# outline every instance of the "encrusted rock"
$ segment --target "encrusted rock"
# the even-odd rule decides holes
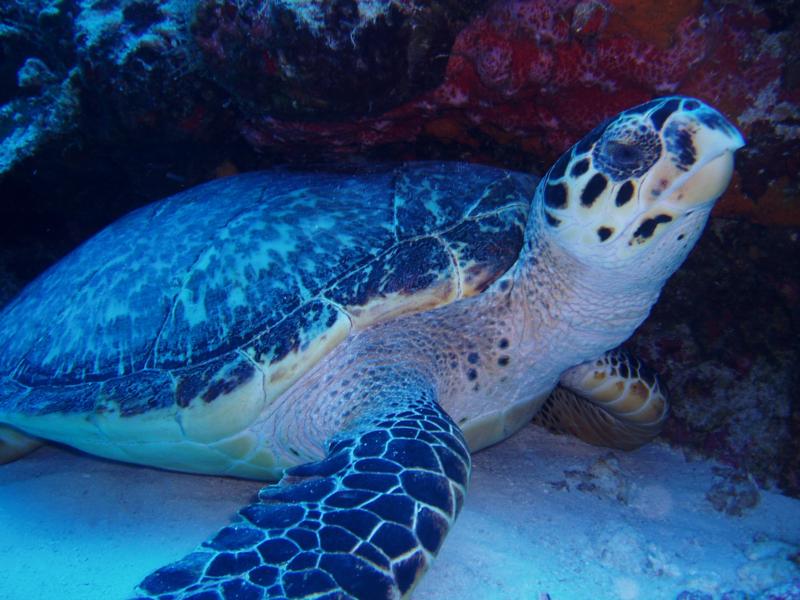
[[[741,516],[746,511],[758,505],[760,498],[760,494],[757,484],[748,473],[725,468],[715,468],[715,480],[711,487],[706,493],[706,498],[717,511],[722,512],[730,516]]]
[[[800,590],[797,585],[800,580],[800,568],[797,558],[800,548],[794,545],[762,535],[756,538],[745,550],[745,555],[749,561],[737,569],[737,574],[743,584],[749,589],[764,593],[759,598],[787,599],[796,597],[800,598],[800,595],[795,596],[790,593],[786,595],[781,595],[794,587],[795,593]]]
[[[597,460],[587,469],[577,469],[565,471],[567,489],[573,487],[582,492],[589,493],[600,498],[612,500],[624,504],[628,503],[630,495],[630,486],[627,475],[623,471],[618,459],[613,452],[609,452]]]

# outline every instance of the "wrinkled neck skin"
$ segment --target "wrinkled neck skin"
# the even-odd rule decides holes
[[[661,287],[651,281],[641,285],[634,273],[619,266],[605,269],[583,264],[537,227],[533,218],[520,259],[511,270],[480,295],[390,324],[386,328],[399,327],[398,336],[409,340],[411,346],[424,347],[416,341],[433,335],[432,347],[438,356],[431,362],[429,353],[397,351],[394,356],[423,356],[414,368],[428,375],[438,388],[439,401],[454,421],[460,425],[471,450],[476,451],[502,440],[525,425],[539,409],[566,369],[596,357],[622,343],[648,315]],[[449,356],[458,357],[460,368],[448,370]]]
[[[519,260],[509,274],[511,281],[507,302],[510,310],[520,319],[520,362],[537,374],[541,371],[539,365],[551,365],[559,372],[568,367],[594,358],[625,341],[648,315],[660,292],[663,282],[644,281],[626,265],[599,268],[595,265],[586,265],[563,249],[547,233],[537,219],[528,224],[525,246]],[[498,297],[488,301],[496,302],[502,298],[501,286],[496,284],[490,292]],[[529,387],[536,388],[545,382],[529,381]]]

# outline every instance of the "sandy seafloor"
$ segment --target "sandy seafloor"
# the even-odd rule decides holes
[[[642,599],[674,598],[686,589],[707,593],[692,598],[722,598],[725,592],[740,591],[727,598],[792,598],[800,588],[800,501],[762,490],[758,506],[737,517],[715,511],[705,496],[714,481],[713,462],[686,460],[681,453],[656,443],[632,453],[614,452],[586,445],[571,438],[554,436],[531,426],[510,439],[475,456],[471,488],[461,515],[434,566],[414,593],[414,600],[481,600]],[[135,585],[152,570],[183,556],[225,523],[260,487],[258,482],[179,474],[106,461],[51,446],[0,469],[0,600],[115,600],[129,597]]]

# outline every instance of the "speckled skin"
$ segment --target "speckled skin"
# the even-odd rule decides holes
[[[276,478],[288,467],[280,485],[263,489],[258,502],[240,510],[240,520],[182,560],[147,577],[139,589],[147,598],[204,600],[224,598],[407,598],[438,550],[464,499],[470,467],[469,453],[503,439],[530,420],[560,380],[621,423],[638,410],[646,422],[663,420],[662,411],[650,415],[647,394],[606,396],[585,380],[587,365],[625,340],[647,315],[664,282],[684,260],[732,173],[732,154],[743,142],[737,131],[714,110],[693,99],[667,98],[629,110],[597,128],[558,161],[535,189],[532,177],[473,165],[430,163],[378,169],[356,176],[261,173],[215,182],[143,209],[107,229],[37,281],[0,315],[0,423],[112,457],[173,468]],[[614,385],[647,377],[617,369]]]

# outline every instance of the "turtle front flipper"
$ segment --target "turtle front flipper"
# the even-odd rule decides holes
[[[26,435],[16,429],[2,425],[0,425],[0,464],[9,463],[31,452],[44,444],[40,439]]]
[[[623,350],[617,349],[607,352],[598,359],[580,364],[562,374],[559,385],[549,397],[533,421],[553,431],[572,434],[591,444],[630,450],[640,447],[660,433],[668,413],[668,402],[665,389],[655,372]]]
[[[436,554],[462,506],[470,469],[469,452],[459,429],[434,400],[433,389],[405,388],[396,382],[371,397],[376,412],[361,416],[353,426],[330,442],[326,459],[289,469],[279,484],[262,488],[257,502],[239,510],[240,520],[227,527],[189,556],[148,576],[139,588],[149,598],[190,598],[196,600],[228,598],[270,598],[383,599],[407,597]]]

